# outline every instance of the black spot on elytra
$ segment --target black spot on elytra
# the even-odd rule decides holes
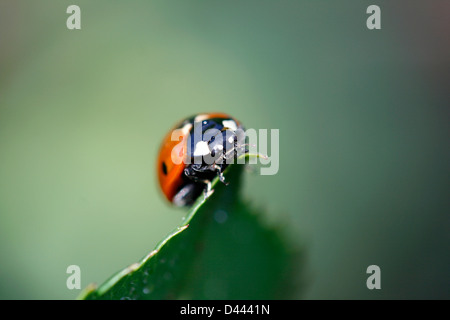
[[[164,175],[167,175],[167,167],[165,163],[166,162],[162,162],[162,171]]]

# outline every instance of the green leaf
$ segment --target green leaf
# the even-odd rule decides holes
[[[213,183],[214,192],[206,201],[201,196],[188,213],[182,224],[157,245],[155,249],[137,263],[131,265],[113,276],[97,289],[93,284],[89,286],[80,294],[79,299],[279,299],[298,298],[299,286],[302,279],[298,277],[303,269],[303,252],[300,247],[289,242],[281,228],[270,228],[262,220],[261,213],[255,211],[241,199],[239,190],[242,176],[243,165],[232,165],[225,171],[226,179],[230,183],[226,186],[215,179]]]

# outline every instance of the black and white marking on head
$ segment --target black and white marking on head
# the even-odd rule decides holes
[[[237,129],[237,125],[235,121],[231,119],[226,119],[228,120],[223,120],[222,123],[225,129],[226,128],[227,128],[231,130],[236,131]]]
[[[199,141],[195,146],[193,155],[197,157],[198,156],[202,156],[206,155],[210,153],[210,150],[206,141]]]

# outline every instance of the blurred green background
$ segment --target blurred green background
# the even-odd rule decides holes
[[[0,299],[74,299],[80,291],[66,289],[67,265],[80,265],[83,287],[92,282],[102,283],[108,276],[144,256],[179,223],[184,211],[167,206],[156,185],[155,160],[161,138],[173,124],[185,116],[206,111],[224,111],[236,117],[250,128],[280,129],[280,170],[276,176],[246,175],[244,196],[269,212],[269,220],[290,225],[299,242],[308,244],[308,286],[300,297],[309,299],[384,298],[449,298],[449,204],[448,93],[450,58],[450,4],[446,1],[140,1],[0,1]],[[383,29],[370,32],[366,27],[366,8],[371,4],[381,5]],[[366,289],[366,267],[372,264],[380,265],[382,290]],[[66,29],[66,8],[71,4],[80,5],[82,30]]]

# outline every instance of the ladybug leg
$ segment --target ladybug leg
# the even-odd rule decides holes
[[[193,183],[189,183],[180,190],[174,197],[172,201],[177,206],[184,206],[192,204],[195,200],[195,195],[198,195],[197,189],[198,187]]]
[[[220,166],[216,164],[212,164],[214,165],[212,167],[216,170],[219,177],[219,179],[223,184],[228,185],[229,183],[230,182],[226,182],[222,170]]]
[[[209,180],[200,180],[198,181],[206,184],[206,187],[204,191],[204,200],[205,200],[211,196],[214,192],[213,188],[212,190],[211,181]]]
[[[204,179],[205,180],[199,179],[192,179],[197,183],[203,183],[206,185],[204,189],[204,200],[205,200],[211,196],[214,192],[214,189],[212,189],[212,185],[210,180]]]
[[[184,172],[186,176],[187,177],[196,183],[203,183],[207,186],[206,187],[204,190],[204,199],[206,199],[212,195],[214,191],[212,188],[211,181],[208,179],[201,179],[196,176],[196,172],[193,168],[192,165],[191,167],[185,168]]]

